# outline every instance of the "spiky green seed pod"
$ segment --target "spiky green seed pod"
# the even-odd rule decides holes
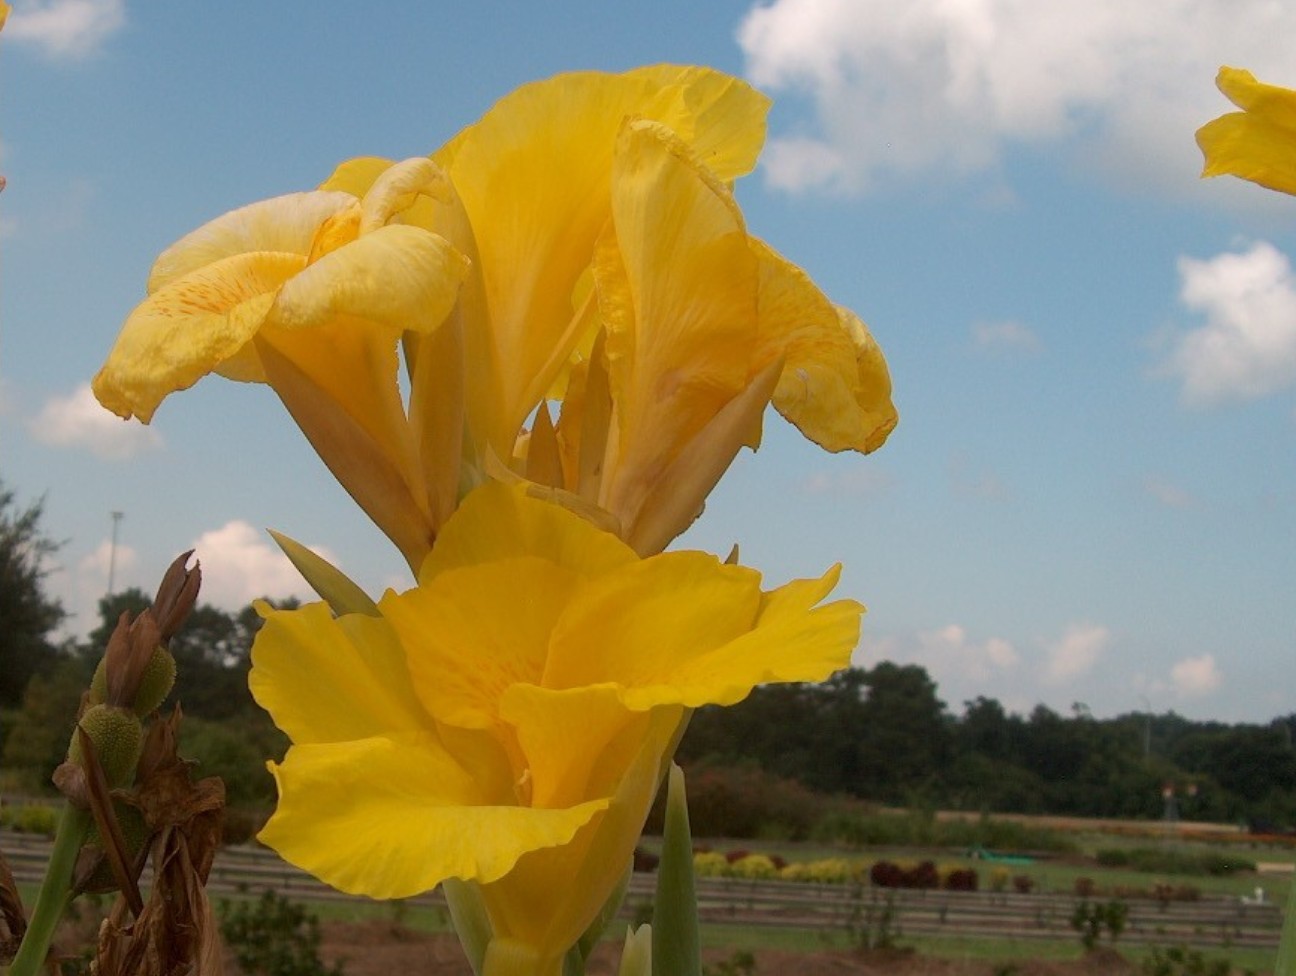
[[[98,759],[110,787],[127,786],[133,781],[135,769],[139,759],[142,742],[142,727],[139,719],[132,710],[99,703],[88,709],[78,723],[92,741]],[[69,760],[80,765],[84,763],[84,757],[77,734],[74,730],[68,753]]]
[[[91,705],[97,705],[105,703],[107,699],[107,683],[105,659],[101,658],[92,677],[89,692],[89,701]]]
[[[144,671],[134,703],[134,710],[137,716],[144,717],[160,706],[170,692],[174,684],[177,672],[174,658],[166,648],[159,645],[154,651]]]

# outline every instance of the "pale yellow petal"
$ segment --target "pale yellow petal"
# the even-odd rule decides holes
[[[356,197],[346,193],[313,191],[291,194],[251,204],[222,215],[188,234],[165,250],[156,260],[149,276],[148,289],[151,293],[180,277],[214,262],[248,252],[280,252],[305,256],[309,254],[316,231],[329,217],[357,204]]]
[[[271,325],[284,329],[312,328],[342,317],[384,328],[392,345],[402,330],[430,332],[440,325],[453,307],[460,284],[469,269],[466,260],[443,239],[417,227],[395,225],[382,227],[322,256],[287,283],[276,301]]]
[[[692,133],[727,170],[741,169],[752,155],[750,126],[762,112],[735,109],[738,105],[761,104],[760,96],[705,69],[660,68],[620,75],[575,73],[524,86],[498,102],[484,117],[441,149],[434,157],[447,170],[477,235],[477,266],[484,288],[483,321],[471,323],[469,361],[492,374],[498,402],[483,398],[473,403],[469,418],[481,451],[488,445],[502,457],[508,457],[518,428],[568,361],[572,350],[582,338],[580,317],[573,315],[573,295],[590,261],[594,241],[607,221],[610,167],[617,132],[627,117],[644,116]]]
[[[616,248],[604,247],[594,269],[607,336],[610,384],[618,415],[618,448],[613,479],[604,483],[602,503],[625,524],[632,523],[650,487],[679,452],[748,383],[757,334],[757,261],[748,244],[742,219],[729,191],[690,156],[687,147],[656,123],[631,123],[621,132],[615,164],[612,208]]]
[[[339,164],[331,175],[318,188],[322,191],[341,191],[349,194],[356,198],[362,198],[382,174],[393,165],[396,161],[380,157],[357,157]]]
[[[262,604],[258,608],[266,620],[252,648],[252,667],[248,681],[253,696],[295,744],[348,741],[399,732],[412,733],[433,724],[413,690],[405,652],[389,624],[381,618],[352,614],[335,619],[327,606],[319,602],[293,610],[274,610]]]
[[[757,355],[763,362],[783,357],[784,368],[773,398],[774,406],[807,437],[826,450],[870,452],[881,446],[898,420],[892,401],[888,369],[876,342],[855,315],[832,304],[802,270],[757,240],[751,243],[760,258],[760,339]]]
[[[542,556],[556,566],[583,576],[598,575],[638,560],[632,548],[561,506],[529,497],[523,489],[489,481],[471,492],[443,528],[436,545],[418,575],[423,585],[447,570],[526,555]]]
[[[271,766],[281,794],[276,811],[258,838],[286,859],[341,891],[384,899],[408,897],[427,891],[448,877],[490,883],[506,875],[525,853],[568,843],[580,828],[609,804],[602,798],[567,810],[535,810],[500,803],[502,798],[483,795],[473,771],[464,769],[434,739],[404,740],[373,738],[351,742],[293,746],[282,764]]]
[[[381,171],[363,198],[361,232],[368,233],[384,225],[395,216],[411,208],[421,197],[444,201],[448,199],[450,192],[444,172],[428,157],[414,157],[395,164]]]
[[[105,407],[123,417],[135,416],[147,423],[165,396],[190,386],[212,371],[232,373],[235,379],[261,379],[255,359],[239,355],[261,327],[280,286],[303,267],[305,258],[295,254],[256,252],[229,256],[176,279],[150,296],[130,314],[107,360],[93,381],[94,392]]]

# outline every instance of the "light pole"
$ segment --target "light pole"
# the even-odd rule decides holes
[[[1150,755],[1151,731],[1152,714],[1150,700],[1145,696],[1140,695],[1140,698],[1145,707],[1145,713],[1143,751],[1145,762],[1147,761]]]
[[[120,521],[124,517],[124,513],[120,511],[111,511],[112,527],[107,592],[108,599],[112,597],[114,592],[116,556]]]

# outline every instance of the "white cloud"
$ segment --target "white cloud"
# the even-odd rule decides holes
[[[233,520],[219,528],[203,533],[192,545],[201,564],[202,574],[201,600],[229,611],[238,611],[255,599],[263,597],[278,599],[293,597],[306,601],[318,599],[291,563],[266,536],[245,521]],[[311,546],[319,555],[336,565],[336,559],[324,548]]]
[[[125,0],[38,0],[14,8],[5,27],[5,36],[19,42],[31,43],[49,57],[57,59],[80,59],[97,51],[109,37],[118,31],[125,23]]]
[[[1205,261],[1184,257],[1178,263],[1181,280],[1180,299],[1187,308],[1205,316],[1207,324],[1177,336],[1159,372],[1180,379],[1182,399],[1189,404],[1206,405],[1232,400],[1255,398],[1296,385],[1296,280],[1289,259],[1269,243],[1261,241],[1240,253],[1224,253]]]
[[[790,132],[772,141],[764,168],[771,183],[792,190],[821,186],[848,192],[862,191],[890,173],[964,173],[995,167],[1008,144],[1039,144],[1076,137],[1083,139],[1088,163],[1125,166],[1127,173],[1162,186],[1195,180],[1201,164],[1191,134],[1205,121],[1229,109],[1211,83],[1221,63],[1246,65],[1264,80],[1292,84],[1288,41],[1296,31],[1296,6],[1259,0],[1097,0],[1073,5],[1021,0],[775,0],[752,7],[737,31],[749,78],[767,91],[804,93],[814,105],[815,130]]]
[[[949,472],[951,489],[954,494],[964,497],[992,501],[1003,501],[1011,498],[1011,492],[1008,487],[994,471],[985,467],[977,467],[971,459],[963,452],[959,452],[950,457]]]
[[[1025,325],[1014,321],[1000,321],[988,323],[977,323],[972,326],[972,341],[977,348],[987,350],[1013,350],[1032,353],[1040,351],[1042,344],[1036,333]]]
[[[1218,689],[1222,682],[1222,676],[1212,654],[1204,654],[1199,656],[1186,658],[1172,665],[1170,676],[1171,686],[1181,698],[1196,698],[1204,696]]]
[[[50,398],[27,426],[36,439],[52,446],[82,448],[105,460],[122,460],[162,446],[162,438],[156,430],[134,421],[123,421],[101,406],[95,398],[88,384],[83,384],[68,396]]]
[[[872,666],[882,659],[922,665],[944,692],[953,691],[957,694],[970,688],[974,694],[983,691],[989,682],[1016,668],[1021,657],[1012,643],[1002,638],[991,637],[981,641],[973,640],[962,625],[949,624],[934,630],[920,632],[908,638],[871,638],[867,634],[859,656],[861,665]]]
[[[1110,640],[1110,633],[1107,628],[1092,624],[1078,624],[1070,627],[1060,639],[1047,645],[1048,654],[1043,673],[1043,680],[1050,684],[1060,684],[1082,676],[1090,671],[1104,652]]]
[[[871,496],[885,493],[894,485],[894,479],[891,474],[870,463],[860,463],[831,472],[821,471],[813,473],[804,479],[801,485],[802,492],[815,495],[834,494],[852,496]]]

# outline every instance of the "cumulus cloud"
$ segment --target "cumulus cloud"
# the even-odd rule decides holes
[[[1042,347],[1041,341],[1035,332],[1026,326],[1016,321],[995,322],[974,324],[971,329],[973,345],[979,349],[990,351],[1016,351],[1032,353],[1038,352]]]
[[[1170,677],[1171,686],[1180,697],[1185,699],[1202,697],[1218,689],[1222,682],[1222,676],[1212,654],[1203,654],[1199,656],[1186,658],[1175,663],[1171,668]]]
[[[86,449],[98,457],[108,460],[122,460],[162,446],[162,438],[155,429],[136,422],[123,421],[101,406],[95,398],[88,384],[83,384],[68,396],[50,398],[27,426],[38,441],[54,446]]]
[[[894,485],[894,479],[891,474],[870,463],[862,463],[845,467],[830,473],[823,471],[813,473],[803,480],[801,488],[806,494],[819,495],[830,494],[852,496],[870,496],[885,493]]]
[[[1110,641],[1110,633],[1107,628],[1092,624],[1078,624],[1070,627],[1060,639],[1047,645],[1047,656],[1042,677],[1046,683],[1056,685],[1078,678],[1089,672],[1101,657]]]
[[[1206,324],[1177,336],[1158,372],[1180,379],[1182,399],[1188,404],[1203,405],[1260,397],[1296,385],[1296,281],[1289,259],[1272,245],[1262,241],[1239,253],[1225,253],[1206,260],[1183,257],[1178,264],[1181,281],[1180,299],[1187,308],[1204,316]]]
[[[245,521],[233,520],[219,528],[203,533],[192,545],[201,563],[203,575],[202,600],[228,611],[238,611],[257,598],[283,599],[293,597],[303,600],[317,599],[290,562],[267,537]],[[322,557],[336,564],[336,558],[323,548],[312,547]]]
[[[85,57],[99,50],[106,40],[125,24],[125,0],[39,0],[33,2],[16,6],[9,18],[5,28],[5,37],[18,42],[30,43],[47,56],[56,59],[77,59]]]
[[[1012,643],[997,636],[975,641],[962,625],[951,623],[937,629],[919,632],[907,638],[865,638],[860,661],[870,664],[883,659],[923,666],[943,690],[972,694],[984,691],[989,683],[1006,673],[1013,671],[1020,662],[1020,656]]]
[[[771,92],[802,92],[814,106],[814,129],[790,132],[772,140],[764,166],[771,183],[793,191],[820,186],[848,192],[863,191],[889,174],[965,173],[995,166],[1008,144],[1039,144],[1075,137],[1084,139],[1093,162],[1116,160],[1157,185],[1194,180],[1201,163],[1187,134],[1228,107],[1211,83],[1220,63],[1242,64],[1275,83],[1291,82],[1287,40],[1296,32],[1296,7],[1259,0],[1098,0],[1072,5],[1015,0],[911,0],[901,5],[883,0],[775,0],[752,7],[737,33],[751,81]]]

